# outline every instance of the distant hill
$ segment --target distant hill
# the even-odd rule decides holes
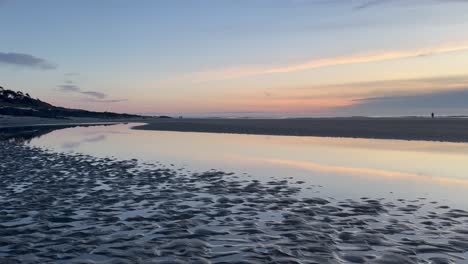
[[[127,118],[140,117],[142,116],[127,114],[121,114],[109,112],[96,112],[77,109],[71,109],[55,106],[37,99],[32,98],[29,94],[18,91],[17,92],[0,87],[0,115],[27,116],[54,118],[82,117],[95,118]]]

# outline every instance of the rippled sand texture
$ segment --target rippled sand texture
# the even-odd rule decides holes
[[[138,164],[136,160],[122,161],[95,158],[87,156],[53,153],[0,141],[0,263],[260,263],[467,263],[468,239],[468,212],[450,208],[422,198],[414,201],[365,198],[358,200],[339,200],[319,198],[305,198],[300,195],[301,189],[297,183],[279,179],[268,182],[249,180],[246,176],[214,171],[196,174],[184,169],[169,169],[160,165]]]

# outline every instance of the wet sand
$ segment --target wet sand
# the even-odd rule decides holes
[[[12,116],[0,115],[0,128],[21,127],[47,126],[63,126],[81,124],[102,124],[111,123],[136,122],[143,122],[148,119],[139,118],[121,119],[109,119],[87,118],[42,118],[38,117],[16,116]]]
[[[387,139],[420,140],[457,142],[468,142],[468,119],[460,118],[361,118],[308,118],[306,119],[153,119],[146,121],[149,124],[137,127],[134,129],[192,132],[231,133],[242,134],[277,135],[306,136],[341,137]]]
[[[147,130],[220,133],[269,135],[306,136],[364,138],[414,140],[442,141],[451,142],[468,142],[468,119],[462,118],[369,118],[313,118],[291,119],[173,119],[150,118],[116,119],[75,118],[58,119],[31,117],[0,116],[0,128],[14,127],[59,126],[86,124],[101,124],[134,122],[145,123],[145,125],[134,127],[134,129]]]
[[[273,177],[268,181],[251,180],[248,176],[213,170],[201,173],[195,173],[186,168],[176,168],[158,163],[140,163],[136,160],[119,160],[75,154],[54,153],[7,141],[0,141],[0,259],[0,263],[372,263],[376,264],[457,263],[468,263],[468,212],[450,207],[426,197],[410,200],[374,197],[341,200],[328,197],[304,197],[300,195],[303,188],[313,187],[281,175]]]

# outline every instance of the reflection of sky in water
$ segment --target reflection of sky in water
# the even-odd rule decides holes
[[[33,140],[30,144],[58,151],[74,151],[102,157],[115,157],[125,159],[137,158],[143,161],[158,161],[168,165],[173,163],[177,168],[182,166],[198,170],[217,169],[249,174],[257,178],[267,180],[271,177],[290,177],[323,187],[312,188],[306,192],[317,192],[339,198],[349,198],[366,196],[379,197],[411,198],[424,197],[468,208],[468,202],[464,202],[468,188],[468,144],[414,141],[361,139],[248,135],[151,131],[128,130],[131,125],[116,125],[105,127],[82,127],[59,130]]]
[[[81,146],[82,144],[87,143],[94,143],[105,140],[107,136],[105,135],[97,135],[99,136],[87,137],[86,137],[78,141],[72,142],[74,141],[63,143],[62,148],[65,149],[75,149]]]

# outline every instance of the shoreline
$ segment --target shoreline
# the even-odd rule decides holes
[[[285,136],[299,136],[377,139],[450,142],[468,142],[468,119],[447,117],[434,119],[428,118],[407,117],[395,118],[308,118],[286,119],[198,119],[194,118],[180,119],[143,118],[133,119],[103,119],[87,118],[55,119],[45,118],[0,116],[0,129],[29,128],[33,129],[41,127],[62,128],[77,126],[107,125],[127,123],[145,123],[131,128],[141,130],[212,133],[258,135]]]
[[[145,121],[146,125],[136,126],[131,129],[188,132],[222,133],[233,134],[243,134],[289,136],[339,137],[348,138],[386,139],[401,140],[435,141],[446,142],[468,142],[468,120],[457,118],[422,118],[404,117],[402,118],[314,118],[292,119],[167,119],[163,120],[151,119]]]

